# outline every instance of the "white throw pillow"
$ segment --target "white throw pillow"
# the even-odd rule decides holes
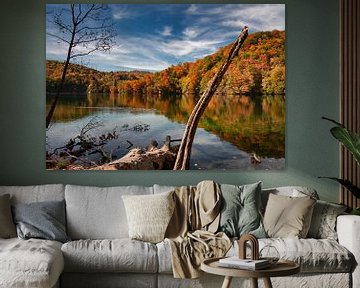
[[[122,196],[126,212],[129,229],[129,238],[154,243],[161,242],[164,238],[167,227],[174,211],[175,203],[173,196],[174,191],[152,195],[126,195]]]

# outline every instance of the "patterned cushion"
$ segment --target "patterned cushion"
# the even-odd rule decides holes
[[[129,229],[129,238],[156,243],[162,241],[164,238],[165,232],[174,211],[175,203],[173,196],[174,191],[152,195],[124,195],[123,198]]]
[[[310,228],[307,237],[311,238],[322,239],[328,239],[337,240],[336,224],[336,220],[339,215],[344,213],[347,208],[343,205],[336,204],[318,200],[314,207]]]

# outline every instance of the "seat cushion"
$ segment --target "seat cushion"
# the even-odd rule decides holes
[[[111,239],[99,240],[81,240],[68,242],[63,245],[61,249],[63,253],[65,262],[65,272],[121,272],[144,273],[156,273],[158,267],[156,246],[153,244],[124,238],[109,240]]]
[[[355,262],[353,256],[345,247],[340,245],[338,242],[328,239],[315,239],[309,238],[305,239],[293,238],[269,238],[265,239],[259,239],[259,251],[266,245],[275,247],[278,252],[281,259],[285,259],[293,261],[299,264],[301,268],[301,273],[323,273],[332,272],[336,273],[345,272],[350,272]],[[238,248],[237,242],[235,242],[233,246],[229,251],[227,255],[229,256],[233,256],[237,254]],[[268,255],[272,257],[276,255]]]
[[[39,288],[44,287],[48,288],[54,286],[63,270],[64,264],[64,260],[61,251],[61,243],[54,241],[36,239],[24,240],[16,238],[9,239],[0,239],[0,287],[21,287],[25,287],[29,288],[34,287]]]
[[[270,245],[275,247],[279,253],[281,259],[285,259],[293,261],[301,265],[301,273],[339,273],[341,272],[346,273],[350,272],[355,262],[352,254],[344,247],[334,240],[326,239],[320,239],[276,238],[269,238],[265,239],[259,239],[259,247],[260,251],[265,245]],[[157,244],[159,264],[159,273],[164,274],[172,273],[171,258],[171,249],[166,241]],[[238,243],[236,240],[227,254],[227,256],[233,256],[238,255]],[[250,250],[248,254],[250,257]]]

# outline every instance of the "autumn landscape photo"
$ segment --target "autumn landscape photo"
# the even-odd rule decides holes
[[[207,170],[211,169],[276,170],[285,168],[285,4],[94,4],[46,4],[46,168],[50,170]],[[178,169],[176,165],[185,137],[191,119],[196,124],[190,148],[184,152],[189,156],[183,168]],[[205,96],[211,97],[200,114],[195,112]],[[230,58],[237,43],[239,50]],[[225,74],[218,73],[225,67]],[[215,88],[214,80],[219,80]],[[199,117],[193,120],[195,113]]]

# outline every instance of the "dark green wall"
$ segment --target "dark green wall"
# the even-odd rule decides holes
[[[232,171],[196,172],[192,171],[176,172],[139,172],[119,171],[115,172],[85,171],[78,172],[45,170],[45,1],[34,1],[2,0],[0,14],[0,71],[0,185],[22,185],[44,183],[66,183],[101,186],[138,184],[151,185],[155,183],[173,185],[192,184],[204,179],[213,179],[220,182],[244,184],[261,179],[266,187],[284,185],[307,185],[315,187],[324,200],[338,201],[338,185],[329,181],[316,178],[320,175],[338,176],[338,144],[331,137],[329,131],[330,125],[321,119],[322,115],[338,119],[339,64],[338,0],[242,1],[238,3],[286,3],[286,54],[287,77],[286,82],[287,119],[286,132],[286,169],[278,172]],[[48,3],[58,3],[66,1],[48,1]]]

